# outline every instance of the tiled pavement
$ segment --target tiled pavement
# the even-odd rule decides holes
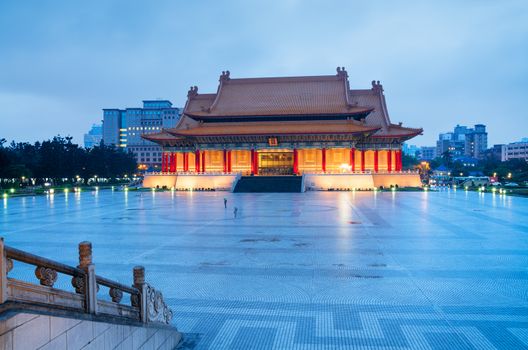
[[[0,207],[0,234],[6,237],[7,244],[76,265],[76,244],[82,240],[92,240],[97,273],[131,284],[131,268],[138,263],[146,266],[148,281],[160,288],[175,312],[175,323],[186,335],[186,347],[201,349],[528,349],[528,199],[461,191],[376,193],[367,192],[347,193],[315,192],[299,194],[161,193],[128,193],[103,191],[45,197],[6,199]],[[34,279],[31,269],[16,265],[12,273],[26,279]],[[70,289],[68,278],[60,278],[57,285]],[[239,216],[234,220],[233,209],[239,207]],[[223,197],[228,198],[228,209],[223,208]]]

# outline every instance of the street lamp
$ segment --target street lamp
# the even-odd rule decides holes
[[[507,176],[510,180],[512,177],[512,173],[511,172],[507,174],[509,175]]]

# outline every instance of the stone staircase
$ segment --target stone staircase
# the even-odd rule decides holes
[[[302,176],[242,176],[234,188],[233,192],[237,193],[282,192],[288,192],[292,193],[297,192],[302,192]]]

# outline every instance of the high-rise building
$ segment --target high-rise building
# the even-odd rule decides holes
[[[102,125],[93,124],[91,128],[88,132],[89,133],[84,134],[84,147],[87,148],[91,148],[95,146],[97,146],[101,143],[103,136],[103,129]]]
[[[466,134],[465,139],[465,155],[471,157],[479,159],[483,157],[484,153],[487,149],[487,137],[486,126],[481,124],[477,124],[472,131]]]
[[[141,137],[142,134],[158,133],[164,128],[174,128],[180,117],[181,112],[180,108],[172,107],[172,103],[167,100],[144,100],[142,108],[110,109],[103,109],[103,140],[104,144],[123,148],[133,153],[138,163],[147,167],[160,167],[162,160],[162,151],[161,146],[153,142],[147,140]]]
[[[438,155],[437,154],[437,147],[431,146],[433,147],[421,147],[419,160],[420,159],[423,160],[431,160],[435,159]]]
[[[501,145],[501,161],[507,161],[513,159],[523,159],[528,161],[528,138],[523,138],[520,142],[516,142],[504,145]]]
[[[466,126],[457,125],[453,132],[443,133],[439,134],[439,138],[437,142],[436,152],[437,156],[442,156],[445,152],[449,152],[452,157],[460,157],[465,156],[479,159],[483,157],[484,152],[487,148],[487,137],[486,126],[481,124],[476,124],[473,129]]]
[[[406,143],[403,143],[402,146],[402,151],[404,155],[410,156],[418,158],[420,155],[421,148],[415,145],[410,145]]]

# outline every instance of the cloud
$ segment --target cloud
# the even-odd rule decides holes
[[[10,115],[20,120],[38,115],[49,123],[68,130],[78,142],[92,123],[101,119],[101,108],[139,106],[142,99],[161,97],[171,99],[175,105],[183,106],[189,85],[198,85],[201,92],[215,92],[220,71],[229,69],[234,77],[333,74],[336,66],[347,66],[353,88],[368,87],[372,78],[384,82],[391,118],[406,125],[424,127],[425,135],[414,140],[421,144],[433,144],[439,132],[447,131],[457,124],[485,123],[489,126],[491,143],[512,141],[526,135],[516,126],[528,117],[523,103],[528,91],[528,5],[523,1],[443,1],[381,1],[370,3],[343,1],[211,1],[189,2],[159,1],[155,3],[124,1],[94,1],[81,3],[64,1],[8,3],[0,3],[0,90],[4,103],[11,106]],[[9,138],[25,138],[25,130],[9,122],[10,128],[2,128]],[[44,139],[55,134],[52,129],[40,128],[34,132]]]

